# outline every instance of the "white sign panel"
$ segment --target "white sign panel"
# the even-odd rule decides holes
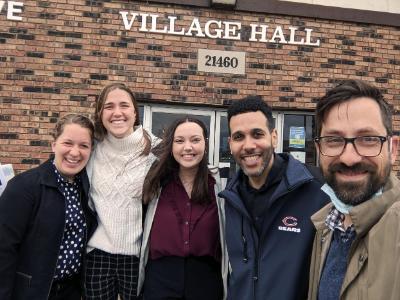
[[[303,163],[305,163],[306,156],[306,152],[296,151],[291,151],[290,154],[296,159],[302,162]]]
[[[205,49],[198,49],[198,71],[208,72],[213,73],[223,73],[238,74],[242,75],[245,74],[245,52],[229,51],[225,51]]]
[[[6,186],[8,181],[14,176],[14,172],[11,164],[1,165],[0,163],[0,196],[4,190]]]

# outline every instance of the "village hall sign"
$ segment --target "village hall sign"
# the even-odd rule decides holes
[[[213,39],[241,40],[241,34],[242,24],[238,22],[214,20],[209,20],[205,22],[200,22],[199,18],[193,18],[189,27],[184,27],[176,25],[177,16],[171,15],[166,18],[161,18],[156,14],[151,14],[136,12],[120,11],[125,30],[137,30],[142,32],[177,35],[183,36],[206,37]],[[279,25],[272,28],[264,24],[250,24],[250,33],[248,41],[253,42],[274,43],[300,45],[316,46],[320,46],[320,39],[313,39],[312,35],[313,29],[309,28],[305,28],[303,33],[296,27],[290,26],[286,29]]]
[[[312,37],[313,28],[305,28],[299,31],[297,27],[289,26],[286,29],[279,25],[272,28],[265,24],[249,24],[250,33],[246,32],[246,36],[242,35],[242,26],[241,22],[214,20],[210,20],[202,22],[197,18],[192,19],[189,26],[185,27],[176,24],[178,17],[173,15],[162,17],[156,14],[152,14],[137,12],[119,11],[125,30],[137,30],[141,32],[182,36],[197,37],[205,37],[213,39],[239,40],[246,39],[250,42],[272,43],[313,46],[320,47],[320,40]],[[198,49],[197,62],[197,71],[216,73],[226,73],[244,75],[246,67],[246,53],[235,51],[224,51],[208,49]]]
[[[312,37],[313,29],[309,28],[304,28],[300,29],[293,26],[284,27],[279,25],[271,27],[265,24],[256,24],[252,23],[246,26],[246,34],[244,34],[241,22],[235,21],[224,21],[212,19],[200,21],[197,17],[192,18],[189,26],[181,26],[177,24],[178,16],[170,15],[166,17],[155,14],[139,12],[125,11],[119,11],[124,29],[131,31],[136,30],[140,32],[172,35],[215,39],[238,40],[247,40],[250,42],[271,43],[312,46],[316,47],[320,47],[320,39]],[[246,62],[246,53],[237,51],[225,51],[209,49],[198,49],[197,62],[198,71],[218,73],[245,74]],[[22,21],[23,6],[24,2],[10,1],[0,1],[0,14],[6,13],[6,19],[14,21]]]
[[[143,32],[168,34],[185,36],[206,37],[216,39],[241,40],[241,34],[242,24],[238,22],[215,20],[209,20],[203,23],[197,18],[193,18],[189,27],[185,28],[176,25],[177,16],[171,15],[162,19],[156,14],[151,14],[138,12],[120,11],[125,30],[132,30],[133,25],[139,25],[138,31]],[[268,25],[262,24],[250,24],[250,36],[248,41],[253,42],[275,43],[301,45],[320,46],[320,40],[316,38],[313,42],[312,35],[313,29],[308,28],[304,28],[304,32],[301,35],[297,27],[289,26],[286,30],[280,26],[276,26],[270,29]],[[15,1],[0,1],[0,13],[3,14],[6,10],[6,19],[16,21],[22,21],[22,16],[24,3]],[[288,34],[285,36],[284,31]]]

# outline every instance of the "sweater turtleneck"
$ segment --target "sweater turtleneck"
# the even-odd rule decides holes
[[[138,150],[143,151],[145,145],[144,141],[143,130],[142,126],[136,126],[133,132],[127,136],[122,138],[118,138],[108,133],[102,142],[104,149],[108,151],[112,151],[112,153],[117,153],[120,155],[129,154]]]

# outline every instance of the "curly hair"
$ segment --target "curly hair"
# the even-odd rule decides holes
[[[263,100],[261,96],[253,95],[252,96],[248,96],[240,100],[233,102],[228,108],[228,125],[230,122],[230,120],[233,116],[249,112],[254,112],[261,111],[265,116],[267,120],[267,126],[271,132],[275,127],[274,120],[272,114],[272,110],[270,106],[265,102]]]

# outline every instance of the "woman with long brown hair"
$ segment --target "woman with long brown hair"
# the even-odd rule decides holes
[[[150,150],[157,143],[157,139],[142,128],[139,121],[139,109],[132,91],[122,83],[114,83],[104,87],[97,100],[94,120],[95,124],[96,141],[95,148],[88,165],[88,173],[91,184],[90,198],[98,216],[98,227],[88,244],[88,254],[86,278],[86,298],[96,300],[114,300],[120,295],[123,300],[136,299],[137,278],[142,232],[142,191],[144,179],[155,158]]]
[[[139,275],[139,290],[144,285],[143,292],[145,300],[166,299],[196,299],[219,300],[224,298],[224,287],[226,283],[227,267],[227,258],[223,235],[224,229],[223,200],[217,197],[220,187],[217,169],[209,169],[207,162],[207,133],[206,128],[202,122],[193,118],[183,118],[174,122],[166,131],[158,150],[159,160],[154,164],[146,177],[143,194],[144,203],[148,205],[144,228]]]

